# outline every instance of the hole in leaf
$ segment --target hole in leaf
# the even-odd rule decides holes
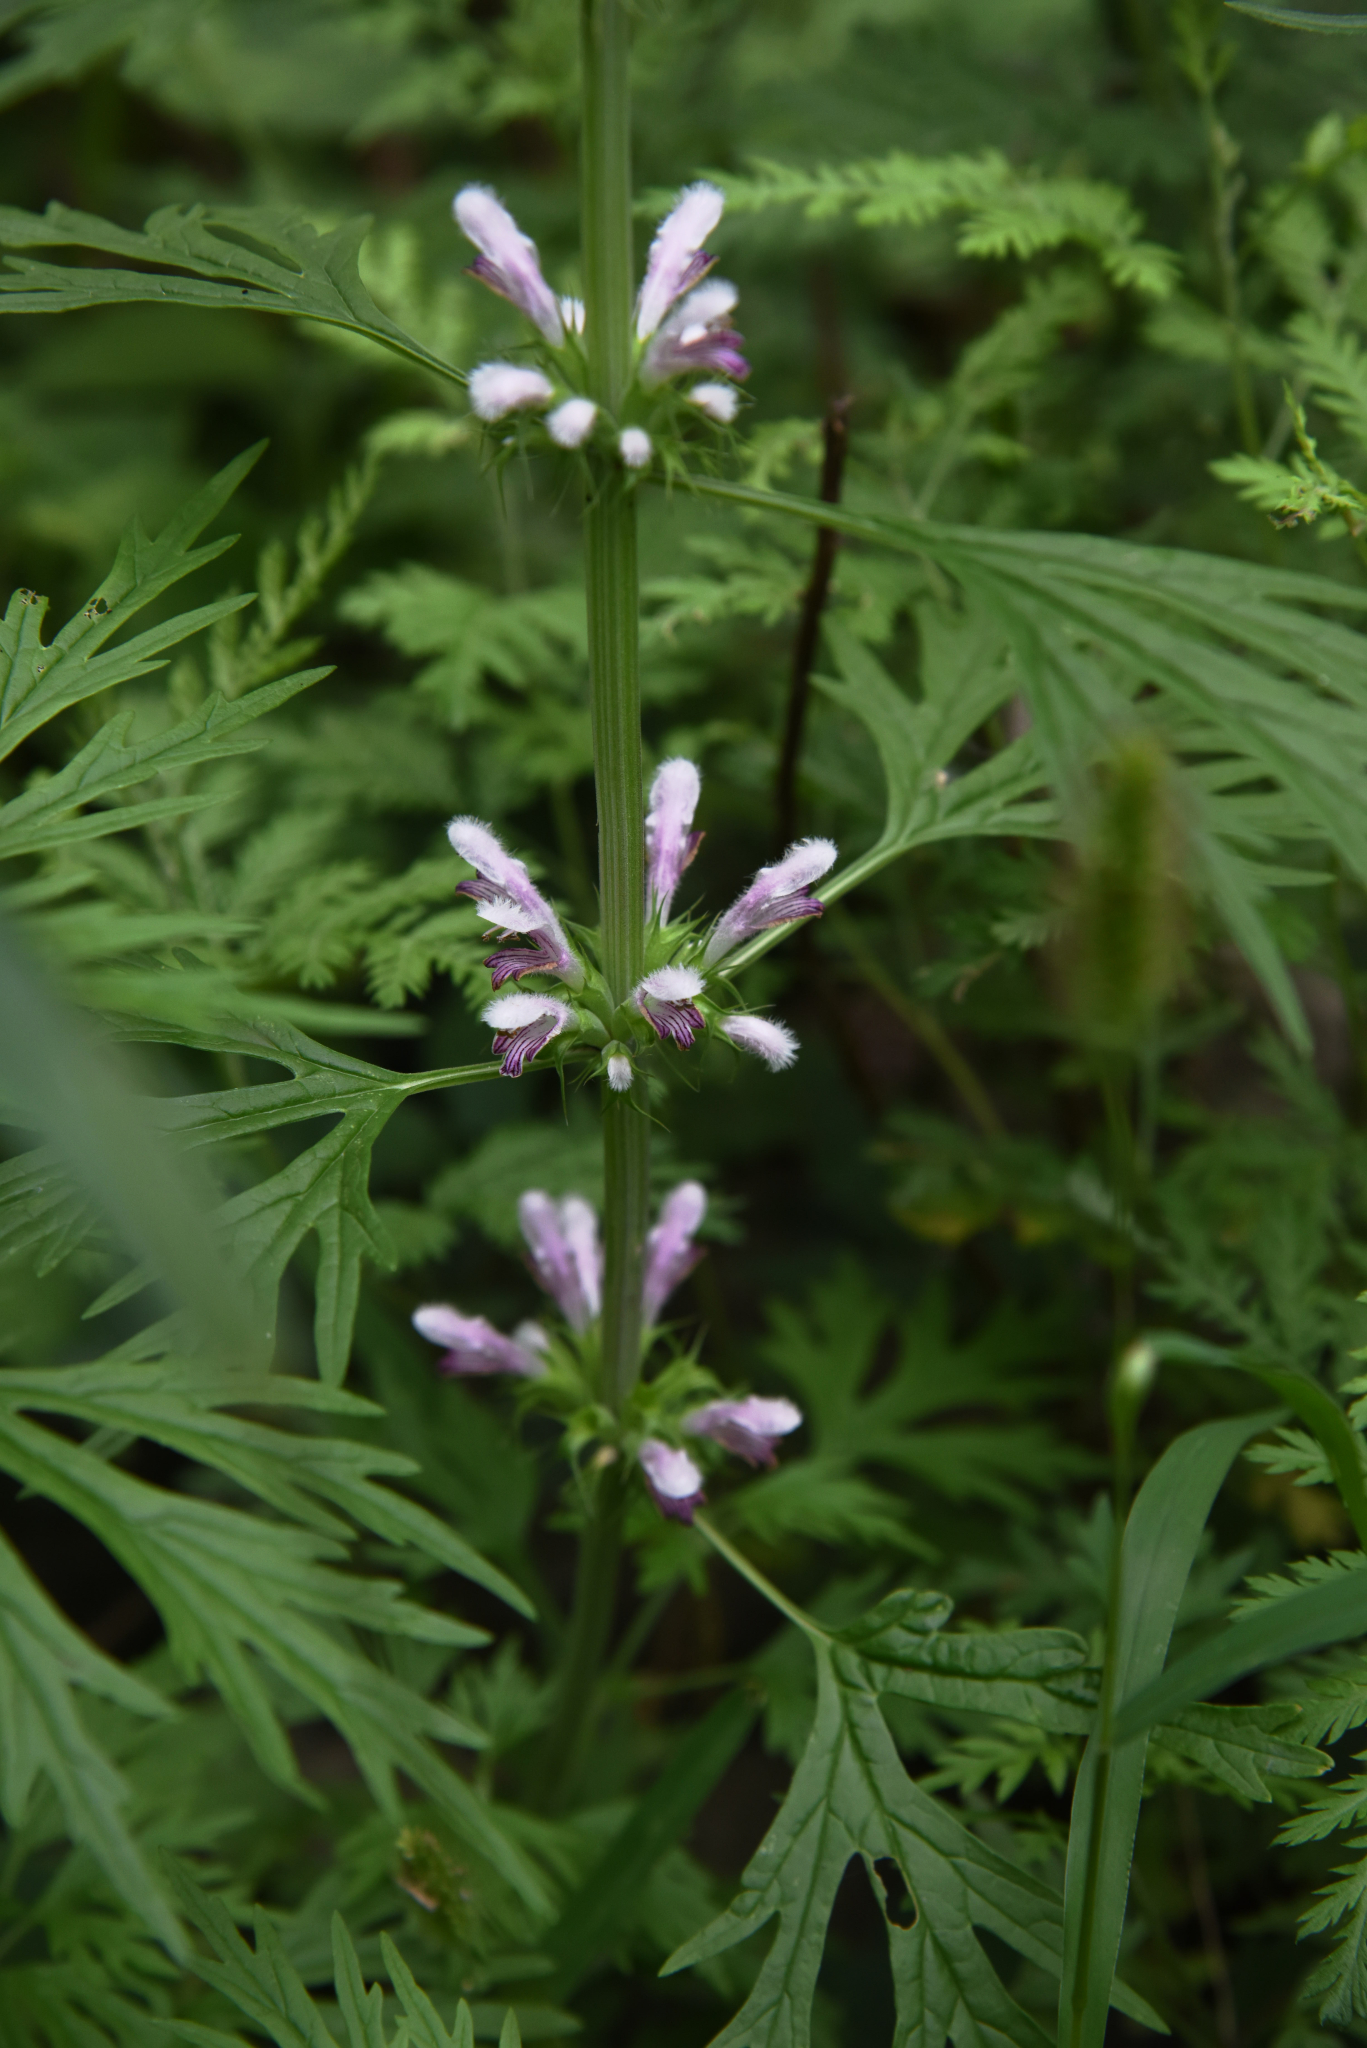
[[[919,1917],[917,1905],[900,1866],[892,1857],[876,1859],[873,1868],[883,1890],[883,1910],[890,1924],[908,1930],[915,1926]]]

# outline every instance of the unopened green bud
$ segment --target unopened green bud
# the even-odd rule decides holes
[[[1113,1430],[1117,1438],[1130,1439],[1139,1414],[1146,1402],[1156,1379],[1159,1361],[1153,1346],[1147,1340],[1141,1339],[1130,1344],[1117,1363],[1112,1385],[1110,1405]]]
[[[1080,833],[1068,895],[1070,911],[1064,945],[1064,976],[1070,1005],[1084,1034],[1097,1044],[1133,1050],[1147,1035],[1159,1008],[1180,977],[1185,953],[1188,918],[1183,873],[1188,838],[1172,762],[1158,738],[1141,730],[1122,737],[1097,769],[1090,806]]]

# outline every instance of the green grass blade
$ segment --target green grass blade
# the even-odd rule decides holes
[[[1189,1703],[1206,1698],[1256,1670],[1333,1644],[1367,1635],[1367,1575],[1349,1570],[1313,1586],[1299,1588],[1234,1622],[1220,1634],[1194,1650],[1126,1700],[1115,1720],[1115,1742],[1132,1745],[1155,1720],[1166,1719]]]
[[[1367,15],[1331,15],[1318,12],[1306,12],[1256,4],[1256,0],[1225,0],[1231,10],[1267,24],[1322,33],[1361,33],[1367,31]]]
[[[688,1733],[663,1773],[641,1800],[542,1942],[558,1961],[562,1973],[556,1988],[564,1996],[581,1980],[639,1902],[641,1888],[663,1854],[683,1836],[698,1809],[744,1742],[759,1710],[759,1701],[749,1692],[740,1689],[724,1698]]]
[[[1212,1505],[1232,1462],[1246,1443],[1269,1424],[1267,1414],[1205,1424],[1182,1435],[1164,1453],[1140,1489],[1124,1532],[1121,1607],[1115,1622],[1116,1698],[1122,1703],[1153,1680],[1161,1669],[1184,1589]],[[1068,2048],[1102,2048],[1128,1896],[1135,1830],[1142,1793],[1146,1744],[1134,1743],[1112,1753],[1106,1773],[1094,1737],[1084,1756],[1074,1793],[1065,1884],[1065,1943],[1058,2040]],[[1078,1984],[1089,1840],[1099,1779],[1106,1778],[1104,1828],[1085,1981]]]

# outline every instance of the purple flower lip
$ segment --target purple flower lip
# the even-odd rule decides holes
[[[524,862],[507,852],[495,833],[480,820],[467,816],[453,819],[446,830],[454,850],[477,870],[476,877],[458,882],[456,891],[481,904],[483,917],[502,934],[518,933],[533,940],[530,955],[524,958],[520,948],[494,954],[486,963],[496,975],[494,987],[533,971],[553,972],[574,989],[583,986],[584,970],[569,944],[553,908],[533,883]]]
[[[668,1518],[691,1525],[695,1509],[705,1502],[701,1472],[686,1451],[673,1449],[658,1438],[647,1438],[639,1446],[638,1457],[651,1493],[659,1509]]]
[[[660,764],[651,784],[646,821],[647,879],[648,906],[656,911],[662,924],[668,922],[671,905],[683,873],[693,859],[704,835],[690,829],[701,791],[701,780],[695,763],[676,756]]]
[[[412,1325],[429,1341],[445,1348],[438,1369],[454,1377],[509,1373],[528,1378],[541,1377],[547,1368],[539,1353],[547,1347],[545,1333],[534,1323],[521,1324],[513,1337],[507,1337],[481,1316],[467,1316],[447,1304],[425,1304],[413,1312]]]
[[[524,991],[518,991],[497,998],[484,1009],[482,1019],[494,1032],[493,1053],[501,1062],[501,1074],[507,1078],[519,1078],[526,1064],[535,1058],[546,1044],[573,1024],[575,1015],[568,1006],[551,997]]]
[[[723,280],[710,280],[694,290],[669,315],[646,348],[641,367],[641,382],[648,390],[677,374],[693,371],[717,371],[740,382],[749,376],[749,364],[740,352],[743,339],[728,323],[737,301],[736,287]]]
[[[559,301],[544,280],[534,242],[524,235],[495,193],[483,186],[473,185],[462,188],[453,201],[453,212],[459,226],[480,252],[470,267],[470,273],[513,304],[536,325],[550,346],[558,349],[564,342],[564,329]]]
[[[492,986],[495,992],[507,982],[535,972],[563,975],[563,961],[543,931],[538,930],[530,934],[532,944],[528,947],[507,947],[487,956],[483,964],[490,970]]]
[[[676,1185],[662,1204],[659,1221],[647,1234],[642,1292],[642,1316],[647,1330],[656,1323],[665,1300],[693,1269],[704,1254],[693,1242],[706,1213],[707,1195],[701,1184],[693,1180]]]
[[[780,861],[759,870],[751,884],[719,919],[704,948],[704,964],[712,966],[743,941],[772,926],[821,915],[824,905],[811,891],[811,884],[827,872],[837,858],[837,849],[830,840],[813,838],[795,843]]]
[[[694,1435],[705,1435],[754,1466],[772,1467],[776,1462],[774,1446],[778,1440],[800,1426],[804,1417],[794,1403],[785,1399],[751,1396],[736,1400],[717,1400],[683,1417],[682,1429]]]
[[[603,1253],[599,1240],[597,1218],[590,1204],[577,1194],[557,1202],[542,1190],[526,1190],[518,1204],[519,1223],[529,1251],[532,1268],[540,1284],[551,1295],[574,1330],[581,1333],[598,1317],[601,1309]]]
[[[701,993],[704,985],[703,977],[690,967],[666,966],[644,977],[633,992],[632,1000],[662,1041],[666,1039],[683,1049],[689,1047],[698,1033],[704,1029],[705,1020],[692,999]]]

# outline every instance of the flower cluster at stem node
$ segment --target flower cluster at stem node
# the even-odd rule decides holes
[[[715,260],[702,245],[721,220],[725,196],[713,185],[700,181],[684,189],[653,239],[634,312],[634,376],[618,418],[612,419],[581,389],[587,378],[582,301],[557,296],[545,280],[536,248],[494,192],[481,184],[463,187],[452,202],[455,221],[478,252],[469,272],[522,313],[539,335],[540,367],[503,362],[481,363],[468,376],[471,411],[489,425],[520,415],[539,416],[552,445],[565,450],[585,449],[601,430],[627,472],[641,473],[653,463],[656,434],[670,421],[657,399],[675,380],[702,372],[706,377],[681,393],[696,412],[716,425],[730,426],[740,405],[735,385],[749,375],[742,339],[731,323],[738,296],[733,284],[707,276]]]
[[[651,1497],[665,1516],[688,1523],[705,1497],[703,1473],[689,1451],[654,1432],[663,1426],[676,1434],[705,1439],[754,1466],[774,1466],[777,1442],[802,1425],[802,1412],[786,1398],[719,1398],[665,1412],[649,1411],[654,1428],[625,1427],[625,1448],[633,1454]],[[570,1349],[595,1346],[602,1307],[604,1257],[595,1210],[583,1197],[572,1193],[558,1200],[543,1190],[530,1189],[519,1198],[518,1216],[532,1274],[555,1304],[568,1328]],[[438,1369],[455,1378],[503,1374],[553,1386],[568,1354],[538,1322],[525,1321],[507,1336],[483,1317],[467,1315],[448,1303],[428,1303],[413,1311],[414,1328],[442,1351]],[[641,1307],[645,1346],[653,1341],[664,1304],[703,1256],[695,1240],[707,1214],[707,1195],[700,1183],[685,1180],[669,1192],[645,1241]],[[607,1441],[598,1454],[600,1461],[619,1456],[617,1445]]]

